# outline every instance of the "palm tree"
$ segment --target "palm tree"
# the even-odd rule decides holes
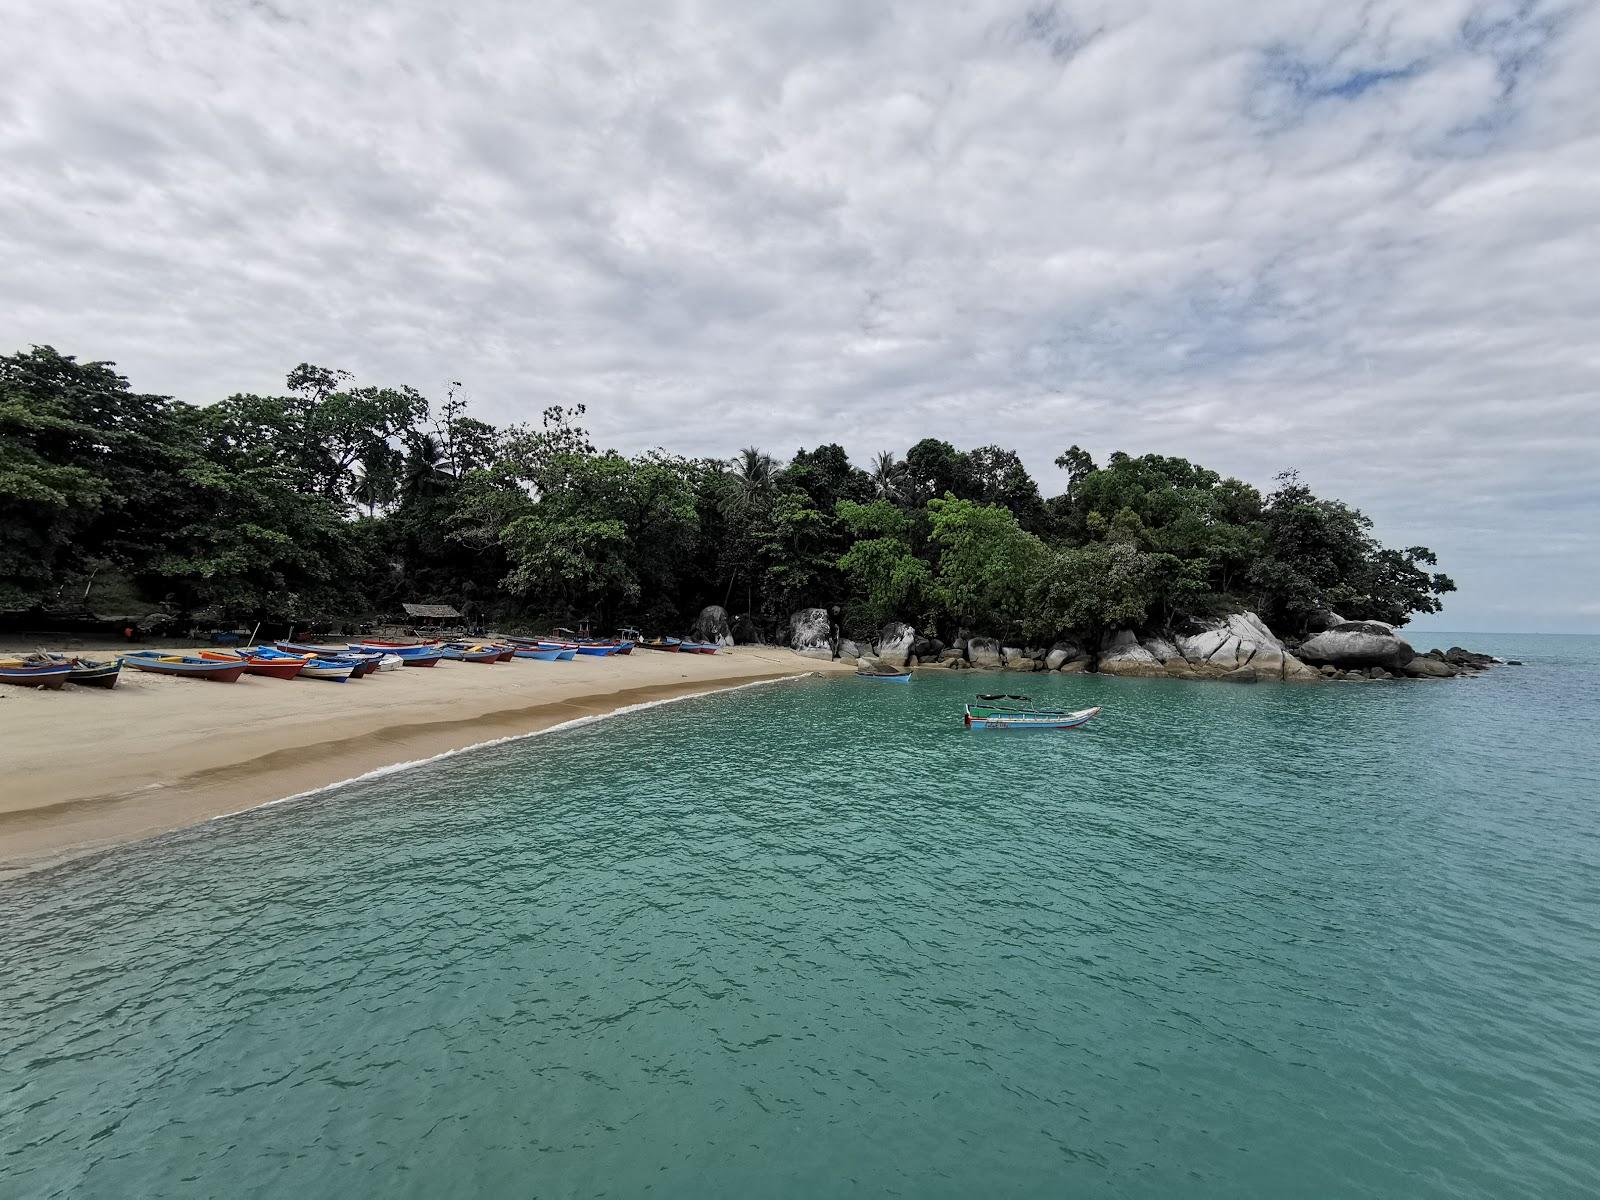
[[[403,492],[408,498],[437,495],[447,490],[453,481],[438,440],[430,433],[420,433],[411,436],[405,462]]]
[[[904,464],[896,460],[893,452],[883,451],[875,456],[870,473],[872,486],[877,497],[892,502],[899,502],[903,497],[907,480]]]
[[[748,514],[776,494],[778,466],[774,458],[755,447],[747,447],[733,460],[728,497],[729,507],[736,512]]]
[[[394,502],[399,493],[402,455],[386,442],[377,442],[367,448],[359,460],[361,471],[360,476],[352,491],[352,497],[355,502],[368,508],[369,517],[374,516],[376,507]]]

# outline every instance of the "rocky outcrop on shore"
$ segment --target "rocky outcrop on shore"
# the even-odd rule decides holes
[[[1279,638],[1256,614],[1245,611],[1208,619],[1189,619],[1173,632],[1140,634],[1128,628],[1104,634],[1093,652],[1080,640],[1069,638],[1045,647],[1004,645],[996,638],[962,632],[950,646],[916,632],[909,624],[893,620],[880,629],[876,646],[841,638],[834,644],[827,610],[810,608],[791,615],[791,646],[810,657],[869,658],[896,666],[937,666],[945,668],[1071,673],[1092,672],[1124,678],[1208,679],[1239,683],[1442,679],[1479,671],[1501,660],[1459,647],[1418,655],[1393,627],[1377,621],[1344,621],[1331,612],[1312,623],[1327,625],[1300,643]]]
[[[836,656],[832,625],[827,610],[820,608],[799,609],[791,615],[789,625],[789,644],[796,654],[806,657],[831,660]]]
[[[704,607],[691,627],[691,638],[698,642],[715,644],[719,646],[734,646],[734,638],[727,611],[720,604]]]
[[[1415,651],[1387,623],[1348,621],[1313,636],[1300,645],[1298,652],[1301,659],[1310,663],[1344,669],[1379,667],[1391,671],[1401,669],[1415,657]]]

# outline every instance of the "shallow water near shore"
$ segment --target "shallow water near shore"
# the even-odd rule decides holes
[[[1600,638],[1438,635],[1526,662],[1460,681],[1293,687],[926,672],[903,686],[809,679],[685,701],[423,765],[0,885],[0,1195],[19,1196],[669,1195],[1580,1196],[1600,1184],[1600,764]],[[1106,708],[1084,733],[1010,734],[964,732],[958,706],[976,690],[1026,690],[1042,702]]]

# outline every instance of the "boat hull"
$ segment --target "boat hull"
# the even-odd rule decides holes
[[[514,657],[521,659],[544,661],[556,661],[562,652],[554,649],[548,650],[540,649],[536,647],[519,647],[514,649]]]
[[[72,664],[41,664],[0,667],[0,684],[55,690],[62,688],[67,681],[73,669]]]
[[[133,669],[158,674],[185,677],[208,681],[230,683],[236,682],[245,671],[246,663],[242,661],[229,662],[218,662],[183,656],[171,656],[166,659],[133,654],[124,658],[124,665]]]
[[[855,678],[884,683],[897,683],[902,684],[909,683],[912,677],[912,673],[908,671],[901,673],[885,673],[857,672]]]
[[[200,657],[217,662],[243,662],[246,674],[285,680],[293,679],[300,674],[305,665],[305,660],[288,657],[264,657],[236,655],[220,652],[201,651]]]
[[[1067,713],[1019,710],[1011,711],[968,705],[963,721],[967,728],[977,730],[1016,731],[1058,731],[1081,728],[1102,710],[1098,707]]]

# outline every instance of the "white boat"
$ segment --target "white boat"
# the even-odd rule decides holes
[[[391,671],[401,668],[404,664],[404,660],[400,656],[393,654],[385,654],[379,661],[378,671],[382,672]]]

